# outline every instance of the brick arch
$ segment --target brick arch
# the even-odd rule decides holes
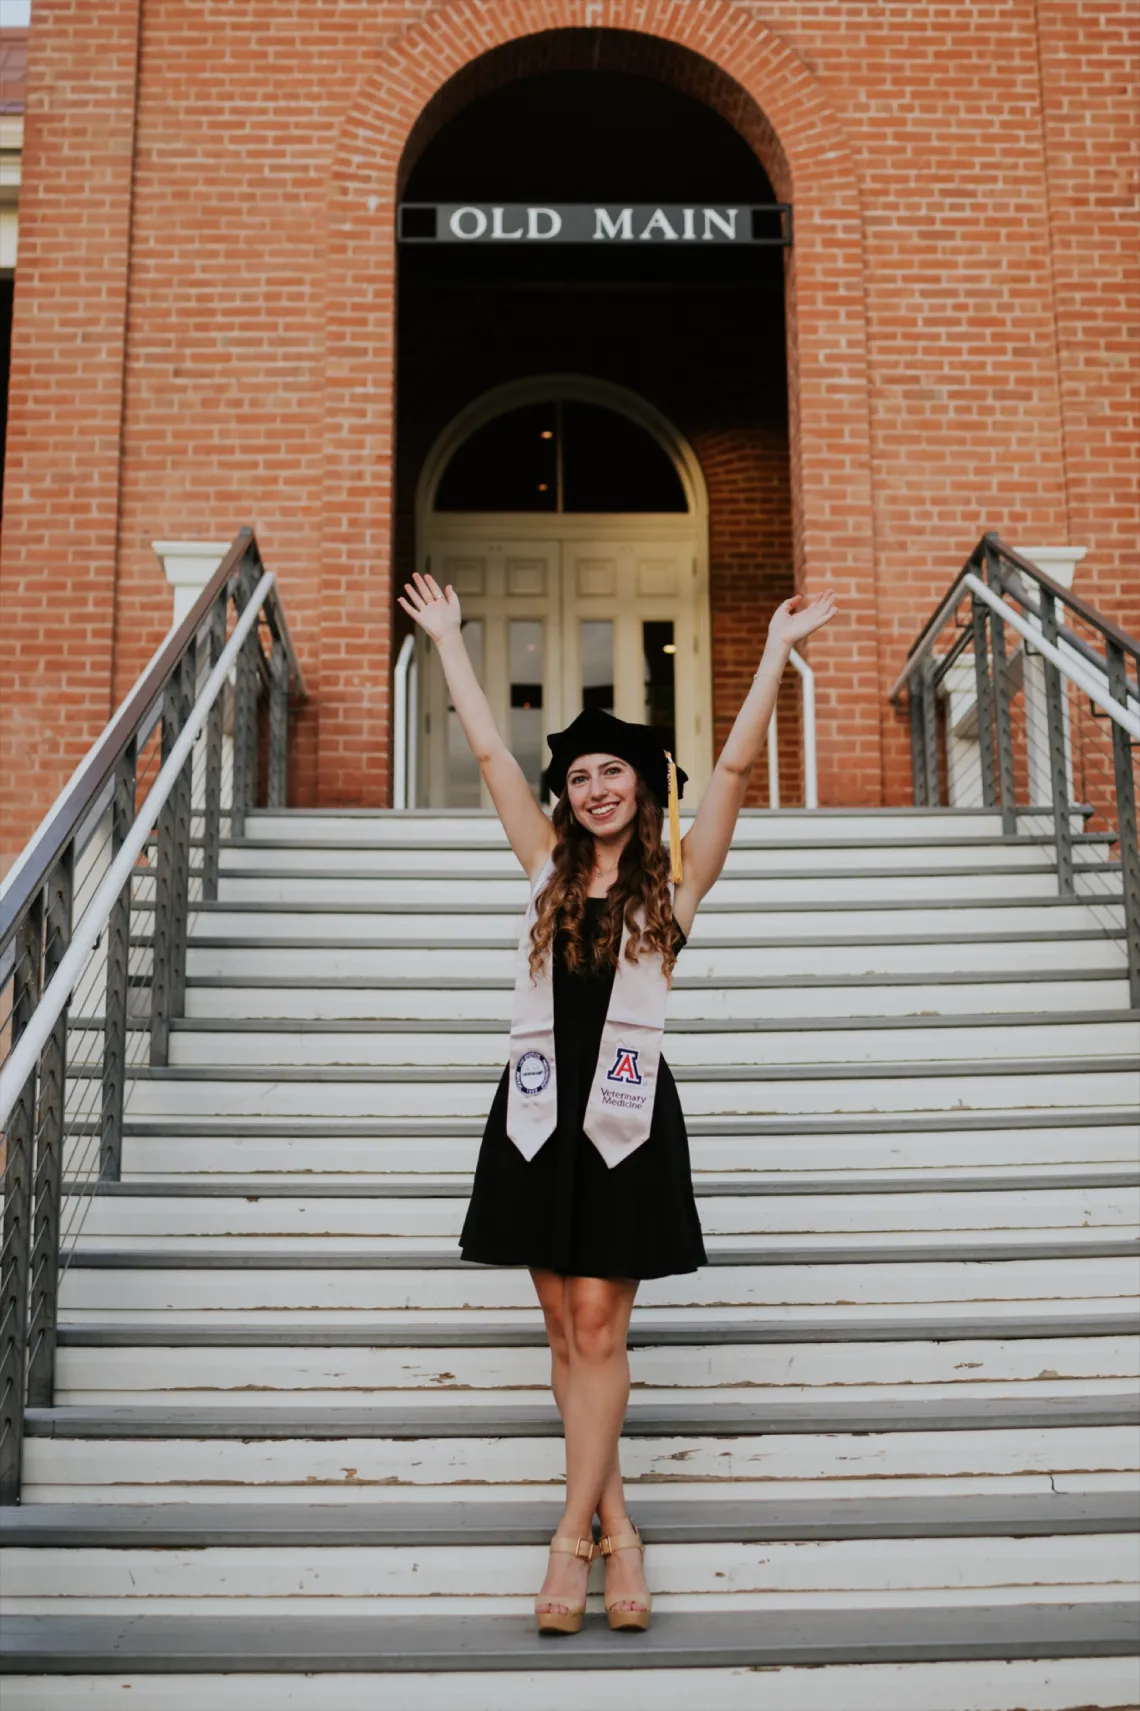
[[[720,111],[753,146],[779,197],[795,204],[795,246],[786,255],[790,455],[794,563],[798,588],[837,587],[844,615],[813,641],[809,654],[816,672],[822,803],[878,803],[882,792],[878,649],[862,239],[856,174],[847,141],[813,74],[778,36],[727,0],[678,9],[670,0],[604,0],[604,29],[576,30],[572,8],[552,0],[518,0],[509,8],[474,8],[465,3],[440,6],[380,51],[344,120],[329,177],[321,594],[323,618],[319,746],[322,800],[328,804],[387,801],[391,617],[388,588],[394,492],[395,268],[394,211],[401,183],[425,144],[460,106],[521,74],[597,63],[667,79]]]

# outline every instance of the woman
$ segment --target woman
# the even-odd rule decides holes
[[[553,758],[544,779],[557,803],[548,819],[500,735],[461,638],[460,605],[453,591],[417,574],[399,603],[436,643],[452,701],[512,848],[530,879],[532,898],[520,943],[510,1057],[487,1120],[461,1245],[465,1260],[530,1268],[552,1353],[552,1388],[566,1434],[566,1502],[535,1609],[540,1633],[575,1633],[582,1625],[590,1563],[599,1551],[605,1556],[605,1604],[611,1628],[645,1629],[650,1609],[640,1538],[626,1510],[617,1450],[630,1388],[626,1336],[639,1280],[693,1271],[705,1261],[679,1098],[659,1046],[669,979],[701,901],[722,870],[753,766],[761,753],[784,667],[794,644],[827,622],[836,610],[834,594],[785,601],[772,617],[763,658],[677,858],[662,847],[663,818],[673,774],[678,796],[685,780],[653,731],[589,710],[549,740]],[[594,1544],[595,1514],[603,1537]]]

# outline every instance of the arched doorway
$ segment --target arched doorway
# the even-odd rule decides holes
[[[538,796],[547,738],[589,704],[659,728],[667,745],[681,755],[698,792],[713,761],[706,488],[697,457],[668,421],[629,390],[580,376],[536,377],[495,389],[460,414],[440,436],[425,462],[417,495],[417,563],[460,595],[468,645],[499,725]],[[432,651],[421,643],[417,799],[428,806],[466,808],[484,805],[484,793]]]
[[[417,568],[452,566],[500,721],[536,784],[544,732],[561,727],[588,698],[610,695],[619,714],[672,727],[696,798],[752,676],[772,609],[794,589],[784,250],[759,244],[685,242],[678,240],[487,246],[402,242],[398,255],[399,329],[394,586]],[[401,199],[408,208],[480,201],[771,204],[776,194],[755,150],[727,117],[634,59],[623,64],[611,43],[615,63],[528,70],[459,100],[411,165]],[[441,685],[424,658],[415,799],[426,806],[478,806],[480,784],[448,719]],[[792,752],[786,795],[794,799],[798,718],[794,702],[781,710],[781,735]],[[510,650],[543,660],[536,679]],[[765,780],[756,778],[751,801],[764,801]]]

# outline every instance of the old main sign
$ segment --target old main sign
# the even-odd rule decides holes
[[[402,204],[399,210],[399,237],[402,242],[479,243],[624,243],[765,244],[788,245],[791,241],[791,207],[786,204],[751,206],[465,204]]]

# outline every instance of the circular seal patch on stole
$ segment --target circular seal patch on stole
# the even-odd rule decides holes
[[[522,1054],[515,1068],[515,1083],[520,1093],[530,1096],[540,1094],[549,1083],[551,1071],[550,1063],[546,1056],[534,1049]]]

